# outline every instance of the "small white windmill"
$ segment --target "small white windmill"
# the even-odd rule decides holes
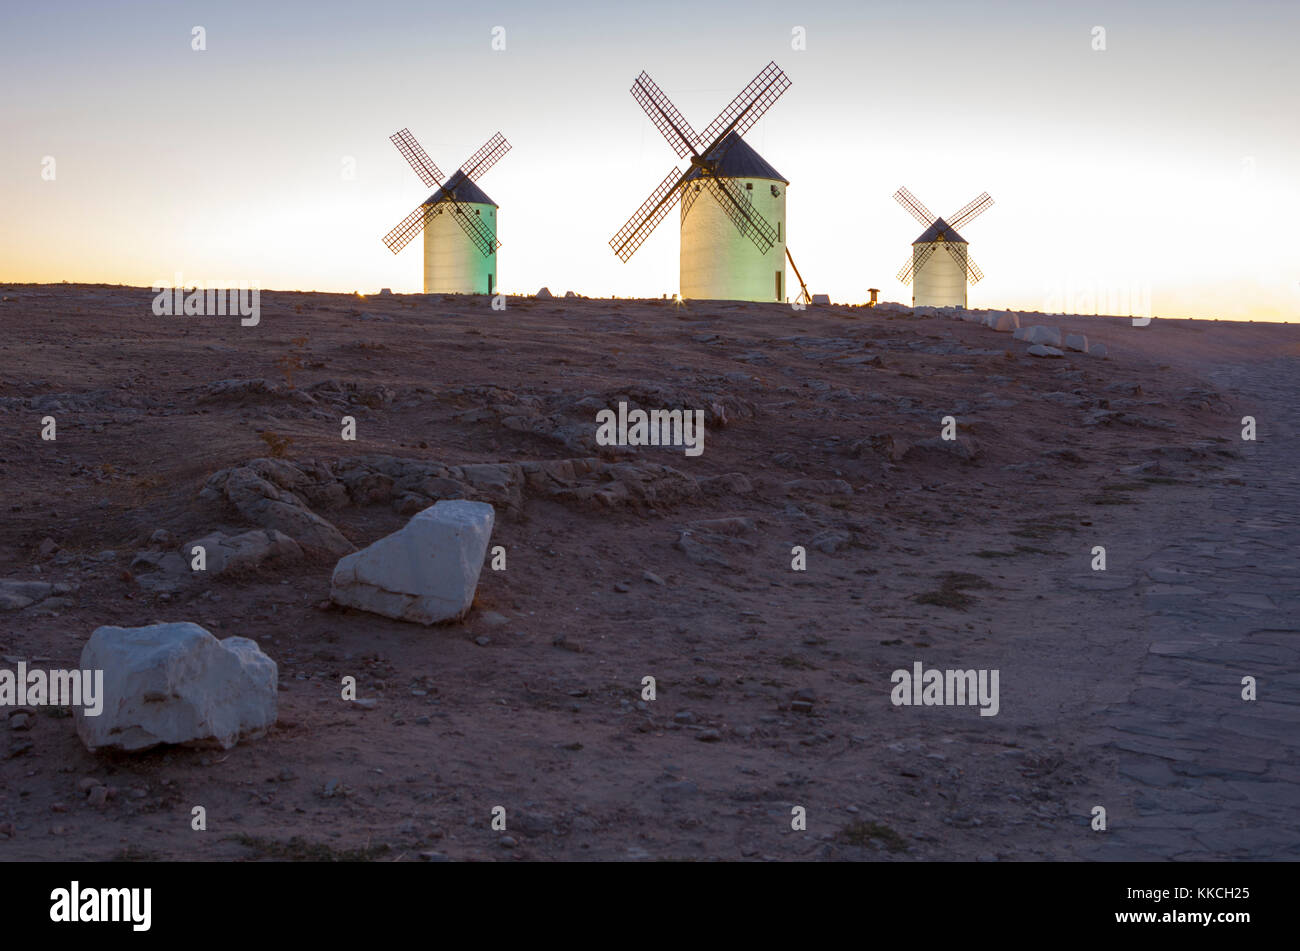
[[[913,242],[911,258],[896,276],[904,284],[913,283],[913,306],[956,307],[966,308],[967,304],[967,283],[974,284],[983,278],[983,273],[970,258],[968,242],[955,230],[969,223],[994,203],[986,191],[946,219],[935,216],[906,189],[900,187],[893,197],[925,227],[925,231]],[[935,254],[940,247],[946,254]]]
[[[444,176],[409,130],[404,129],[389,137],[427,187],[439,186],[435,192],[402,220],[383,240],[395,255],[423,230],[425,236],[424,293],[493,294],[498,283],[496,250],[502,245],[496,238],[498,205],[479,188],[476,181],[512,147],[498,132],[444,183]]]

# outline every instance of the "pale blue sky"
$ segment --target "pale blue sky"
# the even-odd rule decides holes
[[[920,229],[889,197],[903,183],[940,215],[987,189],[998,203],[964,234],[988,278],[971,291],[971,306],[1087,308],[1088,299],[1150,296],[1156,313],[1294,319],[1300,312],[1300,260],[1286,235],[1300,210],[1300,97],[1291,46],[1300,26],[1300,3],[665,3],[621,9],[544,2],[446,6],[409,3],[57,3],[5,7],[0,16],[0,126],[5,132],[0,150],[0,279],[149,283],[181,271],[189,281],[255,281],[262,286],[329,290],[420,289],[419,244],[392,257],[379,238],[428,193],[386,138],[407,125],[446,172],[499,129],[515,148],[481,183],[502,208],[500,282],[506,292],[531,292],[543,284],[595,295],[659,294],[677,289],[677,232],[670,218],[626,266],[605,243],[669,169],[675,157],[627,92],[638,71],[646,69],[700,129],[771,59],[787,71],[794,84],[746,139],[789,180],[789,246],[813,291],[858,301],[872,285],[894,300],[911,296],[893,277]],[[206,28],[207,50],[191,50],[191,28]],[[807,50],[791,49],[791,30],[806,28]],[[505,27],[506,50],[490,48],[495,25]],[[1094,26],[1106,28],[1106,50],[1092,50]],[[57,161],[54,182],[40,177],[46,155]]]

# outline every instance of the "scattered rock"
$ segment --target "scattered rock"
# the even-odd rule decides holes
[[[44,599],[53,592],[53,585],[45,582],[29,581],[22,581],[14,579],[0,579],[0,611],[20,610]]]
[[[1065,352],[1055,347],[1038,344],[1029,347],[1027,351],[1029,355],[1039,357],[1052,358],[1063,357]]]
[[[331,601],[392,618],[428,625],[461,617],[468,611],[472,603],[494,521],[493,507],[485,503],[464,501],[441,501],[414,516],[402,529],[338,561],[331,582]]]
[[[979,458],[981,451],[978,441],[969,436],[959,435],[952,439],[944,439],[940,437],[934,437],[919,441],[908,447],[904,455],[905,459],[911,460],[924,457],[925,455],[939,453],[954,456],[964,462],[973,462]]]
[[[543,286],[534,296],[539,299],[550,299],[555,297],[549,289],[550,288]]]
[[[1078,334],[1067,334],[1064,339],[1064,345],[1066,349],[1087,353],[1089,349],[1088,343],[1086,335]]]
[[[211,576],[217,576],[230,571],[249,570],[271,560],[290,563],[303,557],[303,550],[292,538],[276,530],[257,529],[231,536],[216,531],[187,543],[181,547],[180,556],[186,563],[187,571],[197,545],[203,547],[205,555],[205,571]]]
[[[277,459],[255,459],[246,465],[220,470],[209,479],[200,494],[200,499],[211,500],[224,498],[251,522],[264,528],[283,532],[305,549],[335,556],[354,551],[354,547],[333,525],[310,509],[290,487],[306,490],[312,485],[304,472],[289,464]]]
[[[220,640],[190,621],[129,628],[106,626],[94,630],[79,659],[82,670],[103,670],[103,710],[98,716],[88,716],[80,706],[74,710],[78,735],[91,751],[107,748],[136,751],[167,743],[214,743],[228,749],[242,739],[262,735],[276,720],[277,665],[248,638],[230,637]]]
[[[838,529],[826,529],[814,536],[810,541],[810,545],[823,553],[832,554],[848,546],[852,540],[851,533]]]

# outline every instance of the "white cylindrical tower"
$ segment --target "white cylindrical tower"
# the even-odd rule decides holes
[[[732,135],[719,147],[726,150],[717,171],[719,177],[729,178],[777,233],[774,245],[764,254],[747,235],[742,234],[717,199],[700,183],[698,169],[682,188],[698,191],[688,209],[684,200],[680,233],[680,293],[682,298],[755,301],[786,301],[788,293],[785,278],[786,217],[785,213],[787,181],[738,136]]]
[[[913,245],[913,258],[916,262],[927,249],[931,249],[928,258],[920,266],[914,268],[913,283],[913,306],[956,307],[966,308],[967,302],[967,285],[966,262],[968,244],[964,241],[918,242]]]
[[[497,252],[485,255],[455,219],[457,206],[446,200],[446,192],[440,188],[425,205],[424,252],[424,293],[495,294],[498,286]],[[487,232],[493,236],[497,235],[498,207],[484,192],[458,172],[448,182],[448,188],[468,215],[476,217]]]

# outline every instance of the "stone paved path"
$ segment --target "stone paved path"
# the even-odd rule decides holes
[[[1257,417],[1258,441],[1240,443],[1241,458],[1230,463],[1223,482],[1237,477],[1243,484],[1217,484],[1204,491],[1205,505],[1175,507],[1161,538],[1154,526],[1146,526],[1146,557],[1137,567],[1148,628],[1135,633],[1151,644],[1126,701],[1106,708],[1100,734],[1118,754],[1119,809],[1109,809],[1109,832],[1097,841],[1089,856],[1101,859],[1300,860],[1300,440],[1300,366],[1291,359],[1215,368],[1210,378],[1239,401],[1242,412]],[[1243,676],[1257,678],[1257,700],[1248,703],[1241,698]]]

